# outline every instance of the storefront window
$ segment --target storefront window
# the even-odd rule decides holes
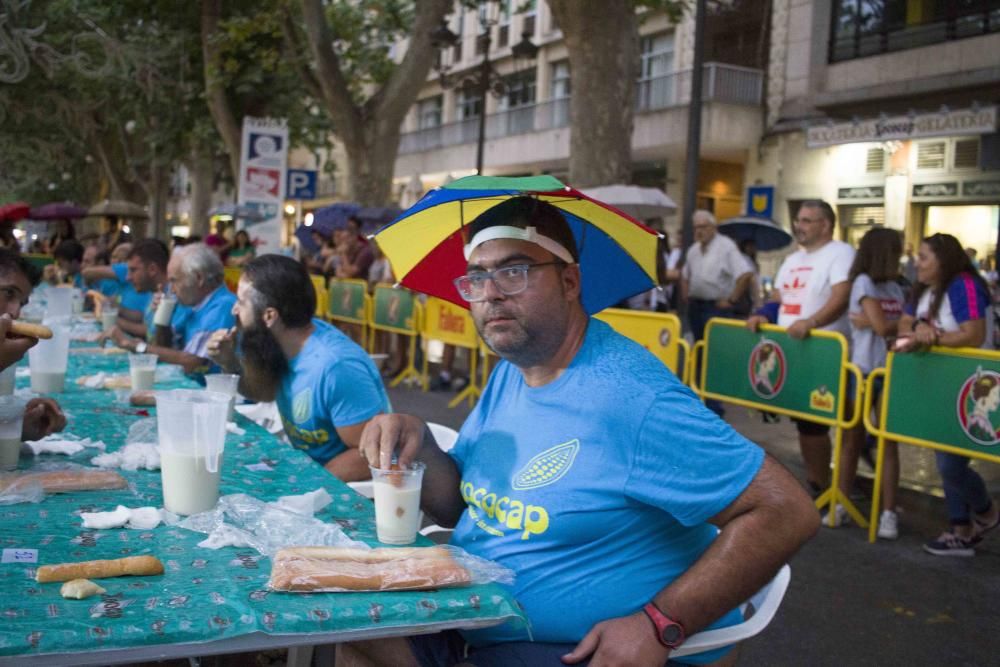
[[[939,205],[927,207],[925,237],[937,233],[946,233],[955,236],[963,247],[975,249],[978,260],[995,255],[998,230],[998,216],[1000,216],[1000,205],[961,205],[955,206]]]

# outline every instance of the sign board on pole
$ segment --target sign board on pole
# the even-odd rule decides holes
[[[247,231],[256,247],[257,254],[280,252],[280,236],[285,194],[288,142],[287,122],[283,119],[245,117],[243,123],[238,203],[256,211],[262,216],[258,220],[237,219],[237,227]]]
[[[316,198],[317,180],[317,171],[304,169],[288,169],[286,195],[287,199],[312,200]]]
[[[758,185],[748,187],[746,200],[747,202],[747,208],[746,212],[748,216],[773,219],[775,190],[774,185]]]

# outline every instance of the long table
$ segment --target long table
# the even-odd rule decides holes
[[[280,593],[267,590],[271,561],[250,548],[227,547],[216,550],[196,547],[205,535],[162,524],[154,530],[84,530],[79,513],[112,510],[118,505],[163,507],[159,471],[121,471],[129,483],[129,489],[49,495],[42,503],[0,506],[0,541],[4,549],[38,549],[38,564],[0,563],[0,664],[109,664],[427,633],[443,629],[485,627],[506,621],[525,622],[517,604],[503,587],[493,584],[432,591],[360,593]],[[300,452],[286,445],[241,415],[238,422],[245,435],[227,435],[220,494],[245,493],[266,501],[323,488],[335,499],[315,517],[339,525],[350,537],[376,546],[373,505]],[[104,441],[111,452],[123,446],[130,426],[139,419],[155,419],[155,409],[138,409],[116,400],[116,392],[78,387],[74,378],[95,372],[128,373],[126,357],[71,353],[66,392],[54,395],[68,415],[67,433]],[[166,565],[164,575],[98,580],[108,593],[81,601],[61,598],[58,583],[40,584],[34,581],[35,568],[41,564],[124,557],[154,554]],[[71,457],[48,455],[20,460],[22,470],[61,458],[85,465],[99,451],[90,449]],[[197,386],[179,374],[156,388]],[[28,378],[18,378],[18,390],[28,386]]]

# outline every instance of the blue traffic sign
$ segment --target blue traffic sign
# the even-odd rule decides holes
[[[287,176],[286,199],[312,200],[316,198],[317,182],[317,170],[293,169],[287,169]]]

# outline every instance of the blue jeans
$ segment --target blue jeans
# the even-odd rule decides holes
[[[936,452],[936,461],[942,480],[949,520],[952,525],[971,525],[971,511],[981,514],[989,511],[992,501],[981,476],[969,467],[970,458],[944,452]]]

